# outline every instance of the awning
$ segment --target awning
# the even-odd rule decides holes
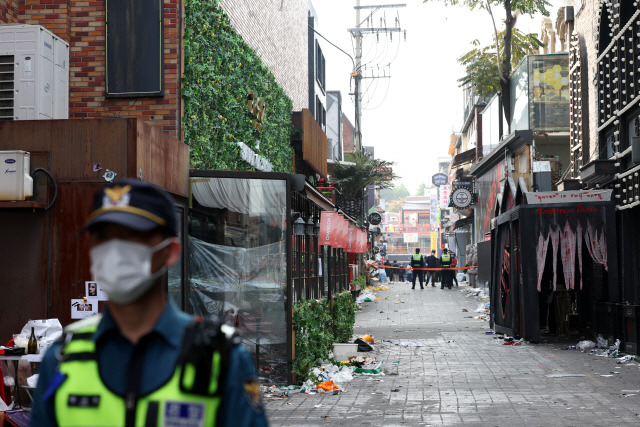
[[[466,151],[458,154],[454,156],[451,166],[452,167],[454,167],[461,164],[468,163],[474,161],[476,158],[476,148],[472,148],[472,149]]]
[[[471,217],[462,218],[456,221],[451,230],[452,231],[473,224],[474,218],[474,216],[469,216]]]
[[[307,182],[305,182],[305,193],[308,198],[315,203],[325,211],[333,211],[335,207],[331,201],[327,199],[324,195]]]

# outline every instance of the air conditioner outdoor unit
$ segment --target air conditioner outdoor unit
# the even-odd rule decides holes
[[[0,201],[21,201],[33,196],[33,180],[30,174],[30,153],[23,151],[0,151]]]
[[[0,26],[0,120],[67,119],[69,98],[68,92],[69,70],[69,44],[40,25],[5,24]]]

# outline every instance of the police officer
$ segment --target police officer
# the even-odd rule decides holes
[[[416,279],[417,277],[420,284],[420,288],[424,290],[423,281],[423,270],[420,269],[424,267],[424,259],[422,255],[420,255],[420,248],[415,248],[415,254],[412,255],[410,262],[411,262],[411,266],[413,270],[412,285],[411,289],[415,289]]]
[[[451,267],[451,255],[445,247],[442,252],[440,259],[440,264],[443,269],[441,272],[441,289],[444,289],[444,286],[447,286],[450,290],[452,287],[452,279],[451,277],[452,271],[447,269]]]
[[[210,319],[196,320],[181,311],[167,296],[167,269],[178,261],[181,251],[174,202],[167,193],[148,183],[129,179],[109,183],[97,192],[94,199],[94,209],[85,226],[90,238],[90,259],[92,276],[110,298],[102,314],[72,324],[65,328],[61,339],[49,348],[40,366],[39,379],[34,398],[30,422],[32,427],[67,426],[158,426],[162,425],[225,426],[264,426],[268,424],[262,405],[259,385],[250,355],[239,343],[232,328]]]

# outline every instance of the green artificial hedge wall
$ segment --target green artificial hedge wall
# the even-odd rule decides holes
[[[182,79],[184,104],[183,125],[186,143],[191,147],[190,167],[194,169],[253,170],[252,166],[241,158],[237,142],[243,142],[272,164],[274,172],[293,172],[293,156],[290,144],[292,102],[253,49],[249,47],[231,25],[228,17],[218,4],[219,0],[185,0],[184,74]],[[264,102],[264,113],[260,130],[256,125],[257,118],[249,109],[247,103],[252,92]],[[258,149],[256,140],[260,141]]]

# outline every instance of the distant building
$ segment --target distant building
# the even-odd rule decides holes
[[[327,139],[327,154],[328,160],[343,160],[343,135],[342,128],[343,124],[342,115],[342,99],[340,91],[327,91],[327,125],[326,129]]]
[[[356,151],[355,140],[355,128],[346,115],[342,113],[342,130],[343,152],[346,153],[351,152],[351,153]]]

